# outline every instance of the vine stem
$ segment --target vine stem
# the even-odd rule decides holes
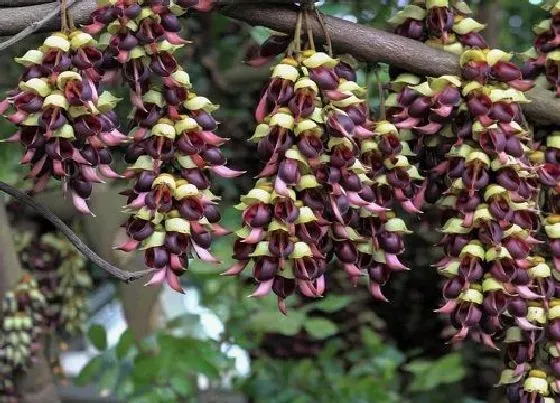
[[[377,83],[379,95],[380,113],[380,119],[382,120],[386,120],[386,112],[384,87],[381,79],[379,74],[380,66],[378,63],[375,67],[375,75]]]
[[[44,206],[25,193],[4,182],[0,181],[0,191],[5,193],[11,196],[18,201],[32,209],[44,218],[52,223],[74,246],[84,257],[114,277],[126,283],[128,283],[154,273],[157,269],[149,269],[133,272],[129,272],[121,269],[113,265],[102,258],[87,246],[74,231],[67,226],[60,218]]]

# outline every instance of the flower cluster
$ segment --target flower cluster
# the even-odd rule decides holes
[[[510,55],[497,50],[468,50],[460,57],[464,82],[462,90],[469,128],[465,137],[458,137],[444,164],[438,168],[445,170],[446,180],[450,183],[449,190],[439,203],[446,210],[442,244],[446,256],[438,263],[438,271],[447,278],[443,288],[446,304],[439,311],[451,314],[452,323],[457,330],[454,340],[462,340],[469,332],[491,347],[509,325],[515,324],[525,332],[534,332],[536,327],[527,311],[528,304],[545,296],[551,285],[551,271],[542,258],[536,255],[535,249],[538,241],[535,237],[539,224],[537,201],[539,189],[537,170],[530,160],[531,138],[524,124],[519,104],[527,101],[522,92],[510,87],[512,75],[501,75],[503,65],[510,69]]]
[[[526,60],[526,62],[522,69],[525,79],[538,79],[542,74],[546,80],[544,85],[549,87],[555,91],[558,97],[560,94],[559,68],[560,64],[559,38],[560,16],[560,1],[549,1],[544,7],[550,14],[550,18],[539,23],[533,29],[536,35],[533,47],[526,52],[522,54]]]
[[[137,249],[144,250],[146,266],[157,270],[149,284],[165,282],[179,292],[183,292],[178,277],[184,273],[191,257],[196,256],[205,261],[218,262],[209,252],[213,237],[228,233],[219,224],[220,214],[216,205],[219,198],[210,192],[209,170],[226,178],[242,174],[226,167],[226,160],[220,149],[225,140],[213,133],[219,124],[211,115],[218,107],[206,98],[197,95],[192,89],[189,76],[179,65],[173,54],[186,43],[179,34],[181,27],[177,17],[191,7],[207,9],[211,1],[179,1],[175,3],[155,0],[144,1],[120,1],[102,2],[93,15],[93,22],[85,30],[96,33],[106,29],[99,39],[104,51],[102,67],[107,78],[118,71],[130,88],[130,98],[134,106],[130,115],[131,125],[130,137],[132,141],[126,152],[125,160],[130,165],[124,175],[135,180],[134,187],[125,193],[128,197],[125,209],[132,214],[124,225],[130,239],[120,249],[130,251]]]
[[[41,293],[34,279],[26,274],[18,283],[13,290],[6,293],[1,302],[0,311],[0,397],[2,401],[11,402],[19,401],[15,390],[14,379],[15,371],[27,369],[33,357],[41,348],[40,337],[44,330],[44,318],[46,306],[45,298]]]
[[[412,199],[417,190],[411,182],[421,178],[402,153],[401,141],[393,131],[374,130],[375,125],[370,119],[365,90],[356,83],[357,77],[352,60],[334,59],[325,53],[309,49],[293,56],[294,43],[286,47],[282,41],[274,50],[288,48],[285,58],[275,67],[270,80],[262,92],[255,114],[258,125],[251,140],[258,142],[258,154],[266,163],[254,188],[242,198],[238,208],[243,211],[242,229],[237,232],[234,255],[237,262],[225,274],[237,275],[251,263],[254,277],[259,285],[253,296],[261,296],[273,291],[278,297],[280,311],[285,312],[284,299],[298,288],[303,295],[313,297],[322,296],[325,285],[324,270],[332,258],[336,258],[354,284],[365,274],[369,273],[372,295],[384,300],[379,286],[385,284],[391,271],[405,269],[396,256],[404,250],[401,234],[407,231],[404,222],[394,217],[388,207],[392,200],[398,200],[407,211],[418,211]]]
[[[393,80],[389,86],[390,94],[386,103],[389,120],[399,128],[403,139],[407,140],[410,147],[416,155],[415,161],[420,171],[426,175],[425,200],[429,203],[435,203],[443,192],[447,190],[447,184],[439,166],[445,161],[445,157],[455,142],[455,137],[463,137],[469,129],[466,112],[460,108],[462,104],[460,91],[461,81],[460,77],[451,76],[423,79],[415,75],[392,68],[390,74]],[[454,53],[460,54],[463,50],[471,48],[484,49],[488,47],[479,32],[485,26],[468,17],[473,13],[465,2],[456,2],[454,6],[449,6],[448,1],[420,1],[408,6],[391,19],[390,23],[396,27],[396,33]]]
[[[35,239],[31,233],[23,232],[16,239],[16,244],[23,267],[33,276],[41,292],[45,297],[47,304],[45,311],[45,325],[59,333],[70,334],[80,332],[87,318],[88,311],[87,306],[87,293],[91,287],[92,281],[86,269],[85,260],[66,239],[59,235],[47,233]]]
[[[17,132],[5,141],[20,142],[25,148],[25,153],[20,163],[32,166],[28,176],[34,180],[34,191],[40,191],[46,186],[50,178],[54,177],[62,182],[64,193],[69,195],[75,207],[82,213],[90,213],[87,203],[92,191],[92,184],[101,181],[100,175],[109,178],[119,177],[110,167],[112,159],[109,148],[120,144],[127,138],[117,130],[117,117],[113,110],[118,100],[108,92],[99,93],[100,76],[97,67],[101,60],[101,53],[96,47],[96,42],[89,34],[75,30],[68,34],[56,33],[49,36],[38,50],[31,50],[16,61],[26,67],[17,88],[9,93],[7,98],[0,104],[0,112],[11,110],[7,118],[18,127]]]
[[[453,53],[459,54],[466,48],[484,48],[488,47],[480,32],[485,26],[477,22],[471,17],[472,11],[464,1],[456,1],[451,7],[448,0],[417,0],[412,4],[407,6],[388,21],[395,28],[395,33]]]
[[[358,267],[368,272],[371,294],[381,300],[386,300],[379,287],[386,284],[392,272],[408,269],[399,260],[398,255],[404,252],[404,244],[403,235],[410,232],[403,221],[391,210],[397,202],[407,213],[419,213],[424,201],[424,179],[410,162],[408,157],[414,156],[395,125],[383,120],[373,125],[374,136],[361,142],[360,159],[367,172],[367,186],[359,194],[361,198],[376,205],[376,210],[364,206],[360,209],[357,231],[363,239],[359,246]]]
[[[243,197],[237,208],[242,210],[242,227],[237,233],[237,239],[234,246],[234,257],[238,262],[225,273],[231,275],[239,274],[250,262],[254,264],[253,276],[259,285],[253,296],[265,296],[272,290],[278,297],[280,311],[286,312],[284,298],[293,293],[296,287],[306,296],[321,296],[325,285],[324,275],[328,258],[322,251],[330,224],[323,216],[327,195],[317,179],[327,157],[325,123],[317,82],[321,77],[324,81],[335,80],[334,90],[339,82],[333,68],[321,68],[323,59],[330,59],[327,54],[310,52],[299,60],[288,56],[275,66],[272,76],[262,93],[255,114],[258,125],[251,140],[258,142],[258,154],[266,163],[253,189]],[[339,212],[339,204],[334,204],[330,210]],[[305,63],[309,64],[313,72],[308,71]],[[341,165],[345,162],[341,155]]]

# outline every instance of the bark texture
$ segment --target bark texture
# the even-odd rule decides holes
[[[373,62],[384,62],[423,75],[436,77],[446,74],[458,74],[459,68],[457,56],[393,34],[333,17],[326,17],[325,21],[331,35],[335,49],[339,52],[349,53],[362,60]],[[292,7],[261,4],[242,4],[230,5],[225,5],[219,10],[225,15],[255,25],[263,25],[282,32],[289,32],[293,29],[296,19],[296,9]],[[51,3],[17,7],[0,8],[0,36],[14,35],[33,23],[41,20],[57,3]],[[528,117],[543,124],[560,124],[560,99],[556,98],[552,92],[544,89],[533,89],[527,93],[532,103],[523,106]],[[70,8],[76,23],[87,23],[90,13],[95,9],[95,0],[79,0]],[[44,31],[53,31],[59,28],[59,18],[54,18],[40,28]],[[324,33],[316,20],[313,24],[313,31],[318,38],[324,38]],[[11,0],[13,5],[26,4],[31,0]]]

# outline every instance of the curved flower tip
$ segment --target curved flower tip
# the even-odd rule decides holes
[[[222,275],[220,276],[235,276],[239,274],[246,268],[248,261],[241,261],[236,263],[224,272],[220,274]]]
[[[20,142],[21,140],[21,130],[19,130],[11,136],[5,139],[0,140],[0,143],[6,142],[9,143],[16,142]]]
[[[406,200],[406,201],[401,202],[401,205],[406,212],[413,214],[422,214],[423,212],[416,206],[415,202],[414,202],[410,200]],[[422,200],[421,198],[419,202]]]
[[[279,311],[283,314],[287,316],[287,307],[284,298],[278,297],[277,302],[277,306]]]
[[[452,337],[451,342],[454,343],[460,342],[464,340],[468,334],[470,330],[470,328],[465,326],[463,326],[460,331],[459,331]]]
[[[188,41],[182,38],[179,34],[172,32],[166,32],[165,35],[167,41],[173,45],[182,45],[187,44],[192,42]]]
[[[522,297],[526,299],[540,299],[545,297],[541,295],[533,292],[529,287],[530,286],[522,286],[520,285],[516,287],[517,293]]]
[[[383,294],[381,290],[381,286],[378,283],[370,282],[369,287],[370,294],[376,299],[383,302],[389,302],[388,298]]]
[[[542,330],[542,327],[537,326],[531,323],[524,317],[516,317],[515,321],[518,326],[522,329],[526,331],[541,330]]]
[[[140,242],[133,239],[131,239],[122,244],[123,245],[113,247],[113,249],[122,251],[129,252],[136,250],[138,247]]]
[[[260,282],[257,288],[254,293],[248,296],[248,298],[259,297],[263,297],[269,294],[272,289],[273,283],[273,279],[265,281],[261,282]]]
[[[449,300],[443,306],[439,308],[434,310],[435,313],[442,313],[449,314],[453,313],[457,305],[457,301],[453,300]]]
[[[482,333],[480,337],[483,344],[487,346],[496,351],[500,351],[500,350],[495,344],[492,339],[492,336],[487,334]]]
[[[218,223],[214,223],[212,224],[211,225],[212,233],[216,236],[220,237],[221,236],[225,236],[233,232],[223,227]]]
[[[83,32],[88,33],[92,35],[95,35],[99,33],[105,26],[105,24],[98,22],[94,22],[94,23],[82,26],[81,29]]]
[[[209,144],[217,147],[221,145],[222,145],[230,139],[228,138],[224,138],[217,135],[210,131],[203,131],[199,133],[202,138],[206,144]]]
[[[222,166],[210,166],[209,169],[213,172],[223,177],[230,178],[236,177],[242,175],[246,173],[246,171],[235,171],[224,165],[220,165]]]
[[[128,137],[123,134],[118,130],[114,129],[109,132],[102,132],[99,136],[102,141],[108,146],[112,147],[120,145],[125,143],[128,141]]]
[[[100,175],[107,178],[120,179],[124,178],[124,176],[117,173],[108,165],[99,165],[98,168]]]
[[[385,255],[386,263],[389,268],[393,270],[410,270],[410,269],[402,264],[397,256],[391,254],[385,253]]]
[[[159,270],[152,276],[152,278],[144,285],[147,286],[161,284],[163,283],[166,277],[166,269],[164,268]]]
[[[204,261],[207,262],[219,264],[221,263],[220,260],[215,257],[206,249],[199,246],[195,243],[193,242],[192,244],[199,258]]]
[[[0,114],[4,114],[8,107],[9,107],[10,103],[10,101],[6,98],[0,102]]]
[[[166,283],[174,290],[179,293],[184,294],[184,291],[180,283],[179,279],[173,272],[171,268],[166,268],[165,271],[166,276],[165,277]]]
[[[344,269],[349,278],[353,279],[354,278],[358,278],[364,276],[364,274],[356,265],[352,264],[344,264]]]
[[[252,228],[247,238],[243,239],[241,242],[252,244],[254,244],[262,240],[263,240],[266,235],[266,232],[261,228]]]
[[[73,204],[78,211],[83,214],[87,214],[91,215],[95,217],[94,213],[90,211],[89,207],[87,204],[86,200],[79,196],[76,192],[72,192],[71,198]]]

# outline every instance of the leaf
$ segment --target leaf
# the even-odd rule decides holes
[[[171,378],[170,381],[171,386],[177,394],[184,397],[188,397],[193,391],[193,387],[190,380],[185,376],[179,376]]]
[[[309,318],[305,321],[304,326],[305,330],[313,337],[317,339],[324,339],[337,333],[338,329],[335,323],[327,319],[321,318]]]
[[[125,380],[119,384],[118,388],[116,390],[116,397],[119,399],[124,400],[128,400],[124,398],[126,398],[130,397],[134,392],[134,383],[131,379],[127,379]]]
[[[300,330],[306,318],[304,313],[295,311],[289,312],[287,316],[282,315],[277,312],[271,312],[261,311],[253,315],[249,323],[249,327],[253,330],[265,333],[277,333],[290,336],[297,334]]]
[[[108,390],[113,391],[116,385],[119,378],[119,369],[117,366],[113,366],[104,370],[99,381],[99,390]]]
[[[272,31],[268,28],[263,26],[255,26],[250,30],[250,34],[253,40],[254,40],[260,45],[266,41],[270,35]]]
[[[449,384],[460,381],[465,377],[466,373],[460,353],[450,353],[438,360],[431,362],[424,360],[419,360],[411,362],[404,366],[404,369],[414,374],[414,378],[409,388],[412,391],[426,391],[431,390],[442,384]]]
[[[75,381],[78,386],[84,386],[90,383],[92,383],[101,371],[103,361],[103,357],[99,355],[90,360],[82,369],[79,374]]]
[[[134,342],[134,337],[130,329],[128,329],[122,333],[116,346],[116,355],[118,360],[122,360],[126,356]]]
[[[331,313],[336,312],[342,309],[351,303],[353,299],[349,296],[343,295],[336,295],[332,294],[321,300],[321,301],[314,304],[309,304],[312,308],[320,310],[324,312]]]
[[[94,345],[97,350],[102,351],[107,350],[107,340],[106,331],[104,327],[98,324],[92,324],[88,330],[88,338],[90,342]]]

